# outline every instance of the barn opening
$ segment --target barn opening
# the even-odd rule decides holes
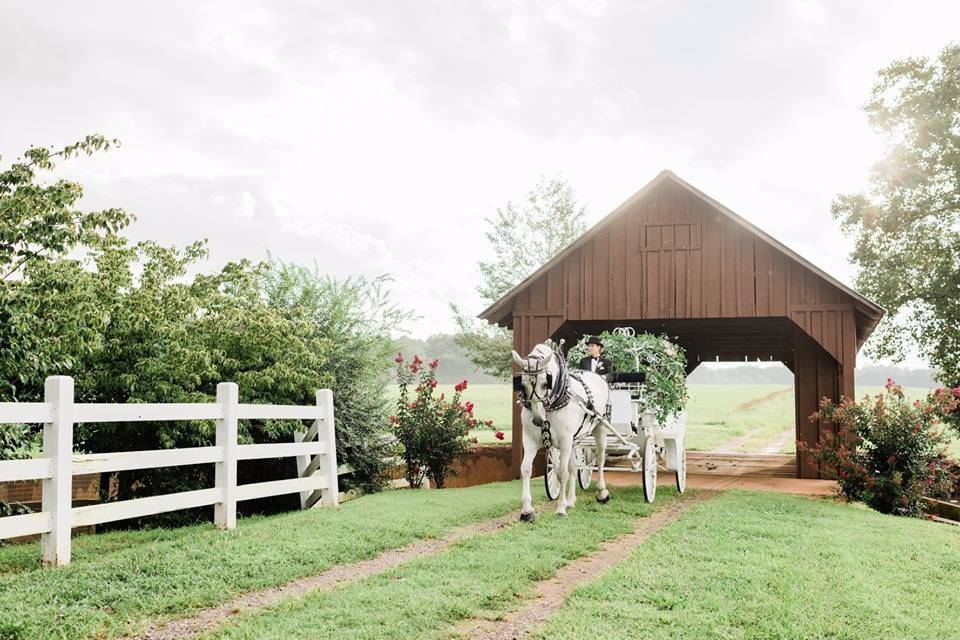
[[[692,451],[794,457],[796,452],[794,375],[780,362],[723,362],[719,363],[703,363],[688,376],[690,398],[686,408],[688,429],[686,448]]]
[[[484,320],[513,330],[514,350],[524,354],[547,338],[570,340],[622,326],[670,336],[687,350],[689,375],[702,362],[758,360],[781,363],[794,374],[794,428],[797,440],[813,444],[835,428],[829,422],[808,420],[822,397],[854,396],[854,372],[857,352],[882,317],[883,309],[671,172],[664,171],[542,267],[481,313]],[[797,451],[792,471],[797,477],[818,478],[829,473],[811,464],[804,453]],[[513,472],[518,476],[521,450],[519,410],[513,410]]]

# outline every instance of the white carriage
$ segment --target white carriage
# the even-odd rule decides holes
[[[668,472],[674,472],[677,490],[681,493],[685,491],[686,470],[685,429],[687,412],[681,411],[668,417],[665,421],[658,420],[656,410],[644,401],[642,385],[634,381],[615,381],[610,383],[610,394],[606,414],[602,419],[606,441],[606,463],[603,470],[623,470],[624,466],[610,467],[611,462],[629,462],[628,470],[642,473],[644,494],[647,502],[653,502],[656,493],[658,465],[662,464]],[[585,428],[574,439],[574,457],[578,486],[586,490],[593,481],[596,470],[596,445],[591,429]],[[560,483],[556,467],[559,455],[557,448],[548,448],[546,458],[545,488],[549,500],[559,497]],[[621,375],[616,380],[630,379],[630,374]]]

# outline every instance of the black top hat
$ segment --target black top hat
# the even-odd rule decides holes
[[[601,347],[603,347],[602,341],[601,340],[599,336],[590,336],[587,341],[586,344],[595,344]]]

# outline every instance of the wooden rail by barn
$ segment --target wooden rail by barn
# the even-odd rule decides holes
[[[854,372],[857,352],[883,315],[883,309],[669,171],[663,172],[562,252],[484,311],[479,317],[513,330],[515,349],[522,354],[547,337],[572,339],[618,326],[632,326],[639,331],[664,332],[686,349],[690,372],[703,361],[782,361],[795,375],[797,440],[813,444],[834,427],[828,423],[808,421],[822,397],[854,396]],[[820,469],[809,464],[806,455],[798,451],[796,473],[802,477],[820,477]],[[514,410],[514,472],[519,473],[520,435],[519,412]]]

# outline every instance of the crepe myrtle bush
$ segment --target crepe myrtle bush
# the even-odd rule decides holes
[[[620,372],[633,371],[642,372],[647,376],[643,386],[645,400],[656,411],[658,420],[665,421],[672,415],[682,410],[688,401],[688,391],[686,383],[686,358],[684,350],[666,337],[647,333],[626,334],[619,332],[604,332],[599,334],[604,346],[604,354],[611,359],[615,370]],[[568,366],[577,367],[580,360],[588,354],[586,341],[589,337],[585,336],[567,352]]]
[[[823,419],[836,425],[836,433],[828,433],[818,445],[797,442],[800,450],[809,454],[811,463],[823,465],[836,473],[841,494],[850,500],[861,501],[880,512],[897,515],[922,516],[922,496],[944,493],[953,482],[949,470],[952,463],[945,455],[946,436],[943,427],[943,417],[957,410],[960,399],[960,388],[939,388],[921,400],[907,401],[901,387],[889,378],[883,392],[873,397],[866,396],[859,402],[845,396],[838,404],[825,397],[821,402],[819,411],[810,416],[811,420]]]
[[[394,432],[403,449],[402,456],[406,465],[406,479],[412,488],[420,487],[425,477],[429,477],[437,488],[444,488],[447,478],[456,474],[453,464],[464,457],[476,440],[469,438],[469,430],[480,425],[492,428],[492,421],[480,422],[473,416],[473,402],[461,402],[461,395],[468,385],[467,379],[458,383],[451,398],[447,399],[444,393],[436,394],[437,382],[436,371],[440,361],[434,359],[426,366],[421,358],[415,354],[408,364],[402,354],[397,354],[395,361],[399,395],[395,414],[390,417]]]

